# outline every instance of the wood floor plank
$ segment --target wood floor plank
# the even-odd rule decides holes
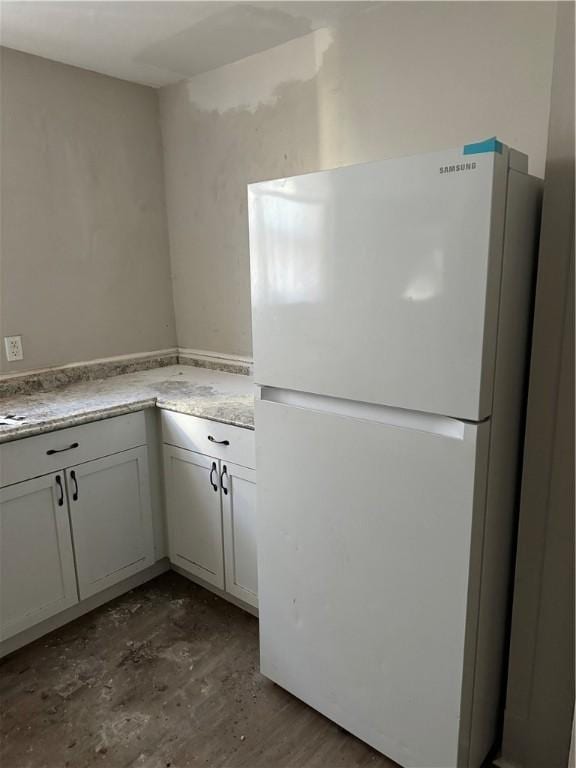
[[[258,668],[258,620],[178,575],[170,572],[39,640],[0,662],[0,765],[15,768],[199,768],[392,768],[396,765],[260,675]]]

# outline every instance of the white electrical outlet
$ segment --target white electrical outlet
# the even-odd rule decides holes
[[[15,336],[10,336],[4,337],[5,348],[7,361],[11,362],[21,360],[23,359],[23,353],[22,340],[20,335]]]

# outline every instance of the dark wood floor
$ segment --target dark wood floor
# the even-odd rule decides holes
[[[112,768],[185,768],[189,766],[241,768],[393,768],[393,764],[269,681],[258,672],[258,626],[255,618],[171,572],[20,650],[0,663],[1,746],[0,761],[1,768],[87,768],[94,765]]]

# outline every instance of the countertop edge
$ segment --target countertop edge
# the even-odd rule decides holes
[[[83,413],[54,419],[48,419],[40,423],[25,425],[15,425],[13,431],[7,430],[0,434],[0,445],[50,432],[57,431],[130,413],[151,408],[156,408],[217,422],[244,429],[254,431],[254,425],[244,423],[239,420],[224,418],[202,413],[200,407],[195,411],[193,406],[186,409],[179,409],[175,404],[158,402],[160,398],[154,397],[114,406],[108,408],[91,410]]]
[[[155,404],[158,409],[177,413],[220,423],[251,431],[255,430],[254,424],[248,424],[240,420],[212,415],[206,413],[202,413],[202,409],[200,407],[196,412],[193,407],[183,409],[169,403],[158,402]]]

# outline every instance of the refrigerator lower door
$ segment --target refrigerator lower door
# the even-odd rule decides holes
[[[261,670],[263,674],[403,766],[449,768],[456,765],[462,723],[466,723],[465,645],[475,633],[466,633],[476,619],[468,598],[478,554],[483,512],[489,423],[472,425],[452,420],[447,429],[430,425],[407,427],[260,400],[256,405],[258,484]]]

